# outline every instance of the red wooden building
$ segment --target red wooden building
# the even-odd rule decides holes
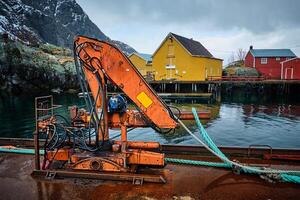
[[[252,67],[256,69],[261,75],[271,79],[281,79],[282,77],[281,68],[281,62],[294,58],[297,56],[289,49],[254,49],[251,45],[250,48],[245,58],[245,66],[248,67]]]
[[[300,80],[300,58],[297,57],[281,62],[281,79],[290,80]]]

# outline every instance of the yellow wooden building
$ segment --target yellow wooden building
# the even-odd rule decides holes
[[[150,54],[134,53],[133,53],[128,56],[130,60],[143,76],[145,77],[150,74],[151,74],[153,70],[152,67],[152,58]]]
[[[155,81],[164,80],[191,81],[203,81],[208,79],[213,76],[222,76],[222,59],[216,58],[203,46],[200,42],[177,35],[173,33],[169,33],[154,53],[152,57],[152,65],[155,76]]]

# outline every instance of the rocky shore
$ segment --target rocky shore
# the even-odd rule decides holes
[[[23,43],[2,38],[0,41],[0,91],[3,92],[17,95],[22,94],[37,92],[52,92],[57,93],[78,90],[78,85],[72,52],[70,49],[58,47],[50,44],[40,44],[35,46],[23,44]]]

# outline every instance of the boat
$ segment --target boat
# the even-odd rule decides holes
[[[100,180],[96,177],[90,176],[90,178],[69,178],[65,175],[57,174],[52,177],[42,174],[34,179],[31,174],[34,167],[34,155],[28,154],[24,154],[1,152],[0,157],[0,174],[1,180],[0,185],[1,199],[39,199],[148,199],[298,199],[300,195],[299,185],[292,183],[287,183],[273,180],[267,177],[260,176],[235,172],[230,169],[173,163],[167,163],[164,168],[154,170],[145,168],[146,173],[160,174],[164,179],[165,183],[157,183],[150,181],[151,174],[143,180],[138,174],[126,180],[121,180],[123,174],[118,174],[121,178],[113,180]],[[220,147],[221,151],[233,160],[237,160],[250,166],[254,165],[268,168],[283,169],[300,170],[299,149],[277,149],[264,146],[257,146],[253,145],[246,148],[236,147]],[[215,157],[202,146],[194,146],[172,145],[162,144],[158,151],[165,154],[166,158],[185,159],[199,161],[221,162]],[[20,149],[29,149],[33,150],[34,144],[33,139],[17,138],[0,138],[0,146],[12,145]],[[135,181],[138,180],[139,184]]]

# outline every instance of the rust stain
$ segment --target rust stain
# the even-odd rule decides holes
[[[125,199],[129,200],[134,199],[143,199],[147,200],[158,199],[188,200],[197,199],[270,199],[274,200],[279,199],[298,199],[300,195],[299,185],[294,184],[282,183],[271,184],[265,181],[256,176],[246,175],[236,175],[227,170],[204,167],[176,165],[168,164],[163,171],[167,179],[167,184],[152,184],[146,183],[140,187],[127,182],[100,181],[77,179],[71,179],[50,181],[34,179],[30,176],[32,170],[34,166],[34,161],[32,156],[8,155],[1,154],[2,161],[0,165],[0,199],[39,199],[51,199],[55,200],[60,199]]]

